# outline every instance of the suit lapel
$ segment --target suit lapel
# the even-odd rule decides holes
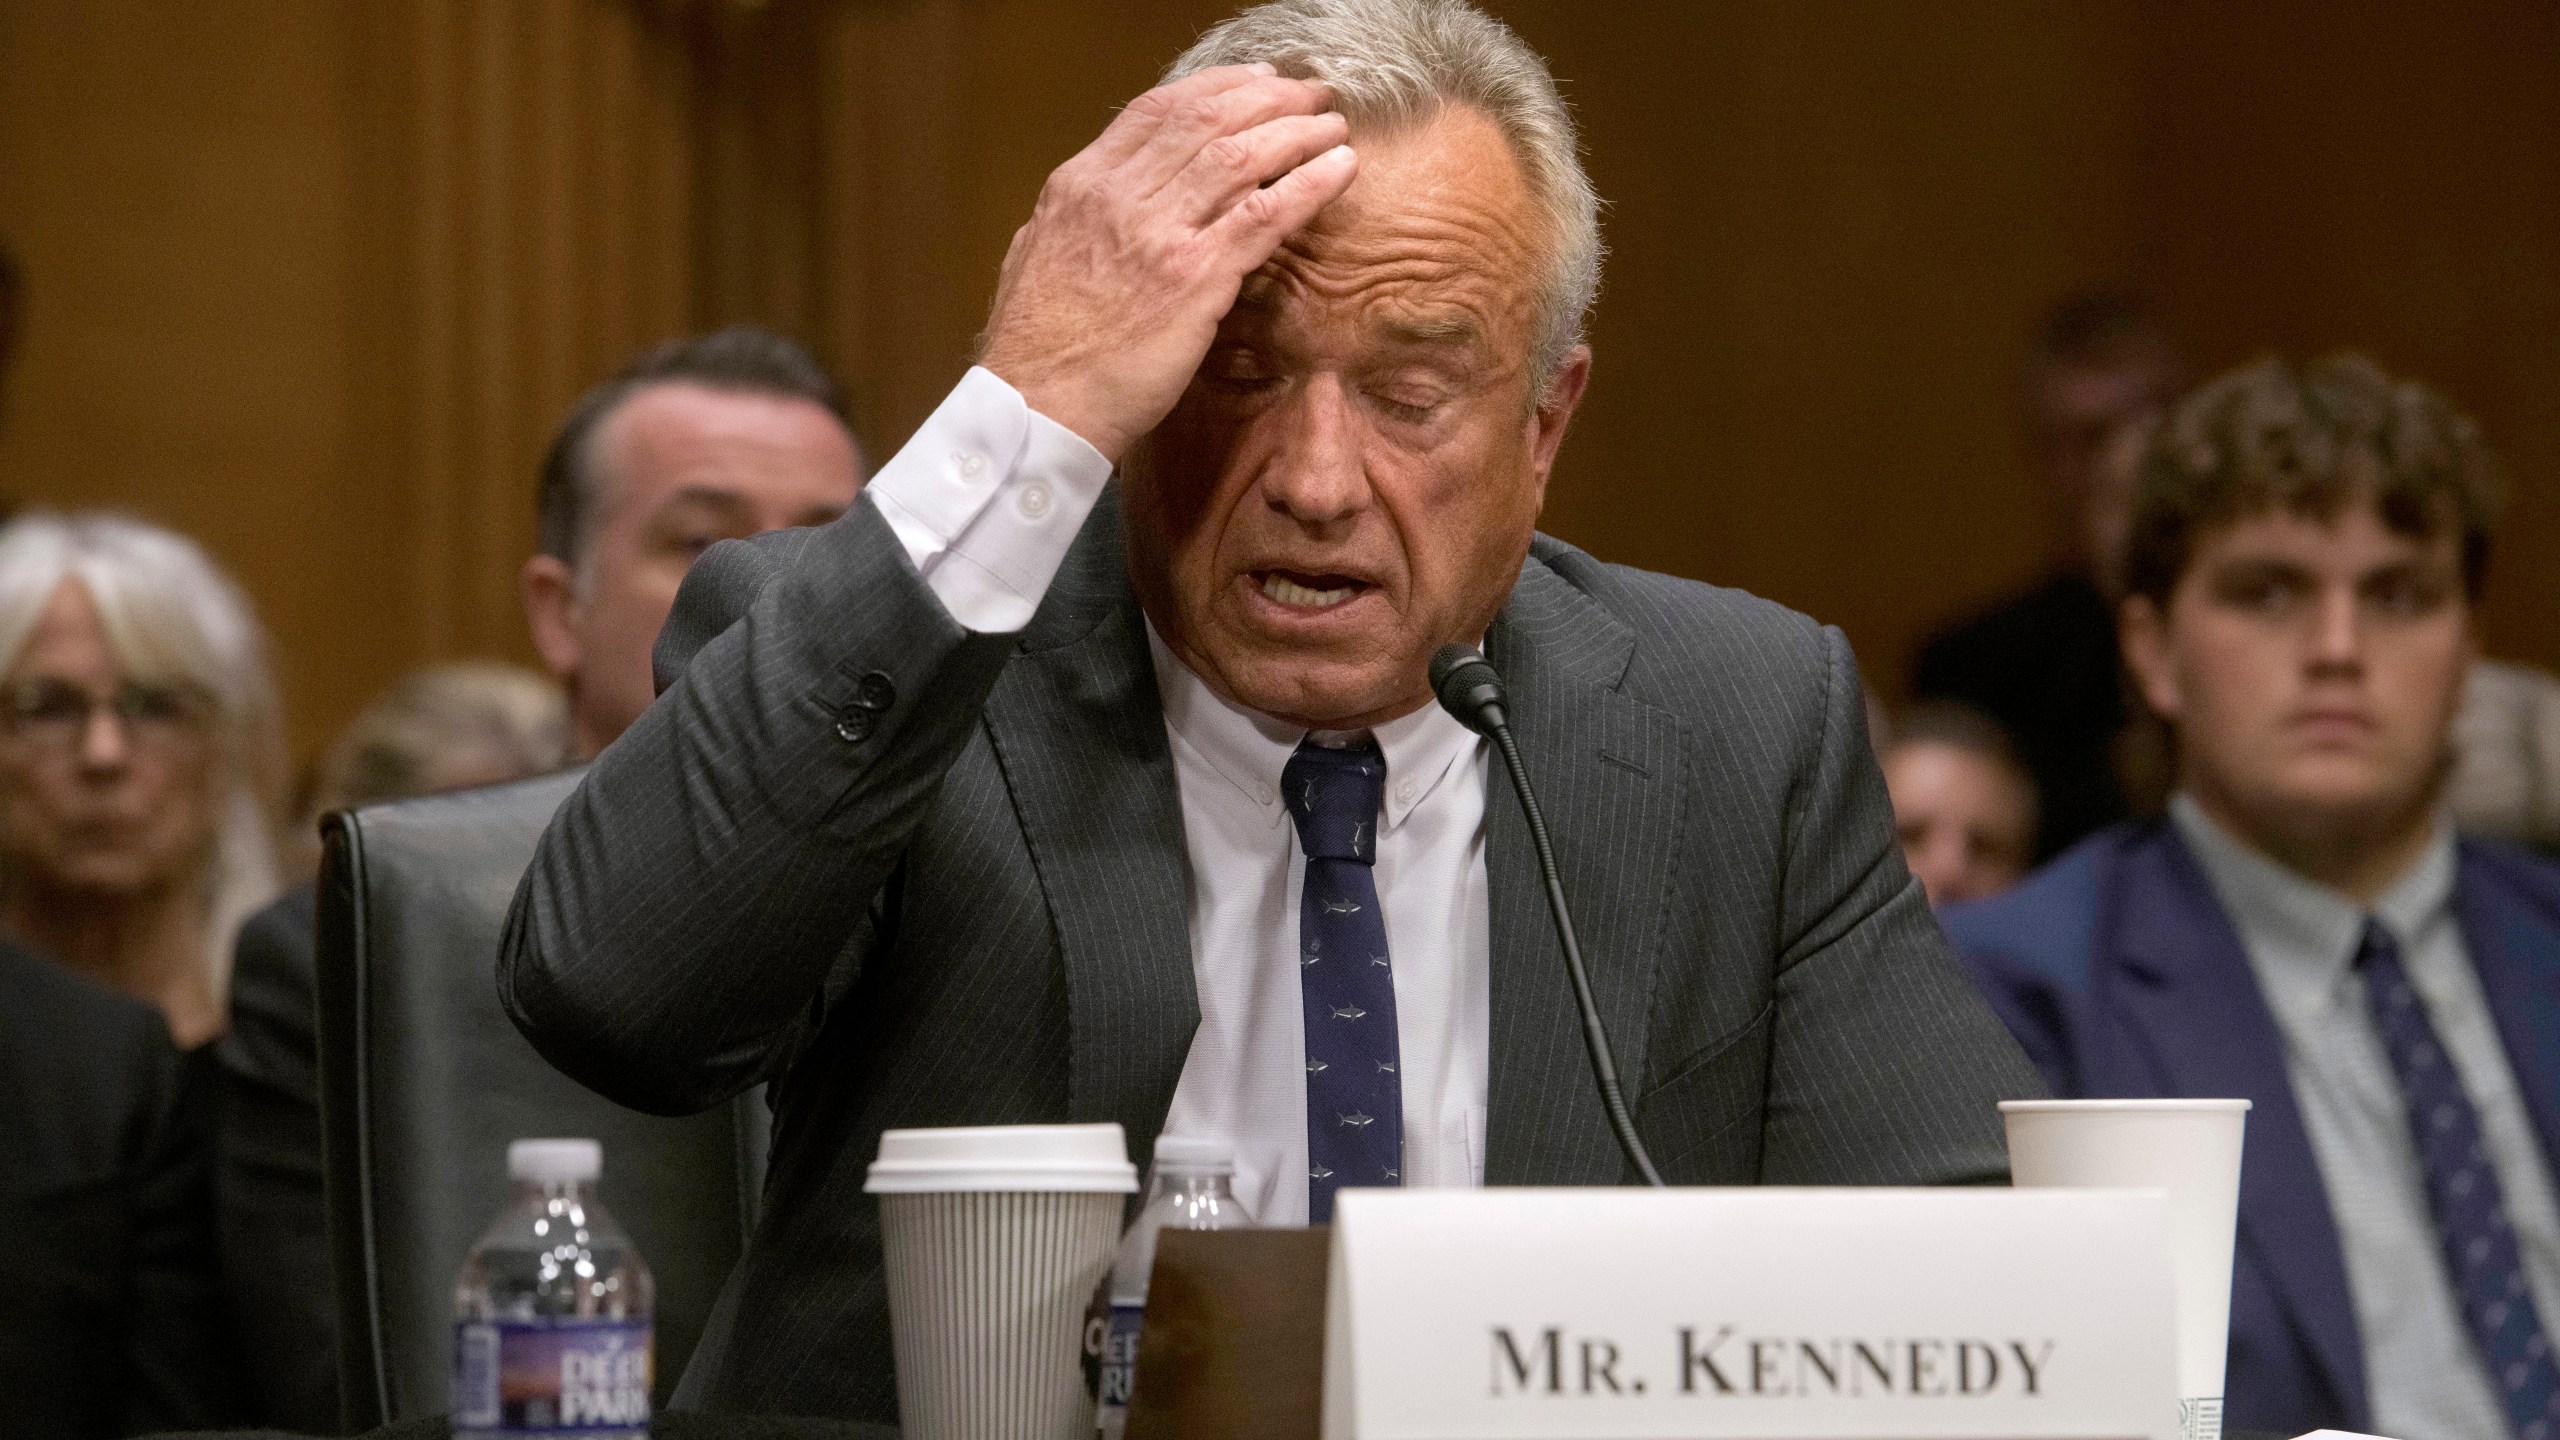
[[[2100,933],[2117,936],[2109,968],[2099,979],[2127,1030],[2128,1053],[2091,1080],[2091,1095],[2249,1097],[2239,1213],[2239,1245],[2264,1270],[2331,1387],[2351,1413],[2364,1413],[2361,1353],[2340,1242],[2321,1176],[2284,1064],[2284,1041],[2257,985],[2236,931],[2221,909],[2202,870],[2165,823],[2149,841],[2130,850],[2111,916],[2101,916]]]
[[[1677,720],[1617,689],[1633,656],[1633,632],[1533,556],[1487,640],[1488,657],[1507,680],[1514,733],[1548,825],[1590,977],[1632,1107],[1642,1089],[1650,1003],[1671,882],[1683,840],[1683,752]],[[1505,769],[1495,757],[1486,800],[1490,973],[1490,1067],[1485,1178],[1491,1184],[1610,1184],[1629,1179],[1593,1085],[1560,945],[1555,936],[1531,839]]]
[[[1137,1156],[1147,1155],[1165,1118],[1199,1019],[1186,916],[1185,846],[1178,792],[1139,608],[1126,578],[1115,489],[1097,505],[989,701],[985,721],[1042,886],[1062,954],[1070,1012],[1070,1113],[1077,1121],[1121,1123]]]
[[[2465,843],[2460,855],[2454,898],[2459,925],[2509,1061],[2547,1156],[2560,1157],[2560,969],[2550,957],[2560,956],[2560,926],[2553,915],[2499,884],[2500,869],[2480,847]]]

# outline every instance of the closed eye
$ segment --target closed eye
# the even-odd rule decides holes
[[[1373,391],[1369,394],[1373,404],[1390,418],[1409,423],[1418,423],[1428,420],[1437,410],[1441,402],[1436,399],[1427,400],[1400,398],[1392,394]]]

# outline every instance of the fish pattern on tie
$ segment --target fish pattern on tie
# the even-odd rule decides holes
[[[1300,904],[1300,979],[1305,1028],[1309,1223],[1329,1224],[1336,1191],[1347,1185],[1401,1185],[1402,1102],[1393,970],[1374,874],[1377,827],[1385,787],[1386,761],[1373,740],[1338,750],[1303,741],[1283,770],[1282,794],[1307,860]]]

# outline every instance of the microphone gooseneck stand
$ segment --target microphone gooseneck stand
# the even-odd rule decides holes
[[[1581,1021],[1587,1051],[1599,1094],[1618,1144],[1630,1165],[1654,1188],[1665,1185],[1646,1152],[1625,1103],[1612,1050],[1594,998],[1567,905],[1550,838],[1508,722],[1507,691],[1498,673],[1478,652],[1464,645],[1449,645],[1436,652],[1429,668],[1434,691],[1444,709],[1468,728],[1491,739],[1503,760],[1527,823]]]

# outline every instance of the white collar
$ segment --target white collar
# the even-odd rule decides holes
[[[2323,999],[2335,992],[2352,966],[2368,916],[2381,922],[2406,954],[2432,922],[2449,912],[2457,867],[2453,827],[2440,815],[2428,844],[2411,866],[2367,907],[2287,867],[2227,831],[2184,791],[2173,795],[2168,806],[2172,820],[2242,935],[2262,936],[2297,961],[2278,984],[2300,989],[2303,1000]]]
[[[1309,731],[1232,703],[1220,695],[1171,652],[1149,620],[1146,630],[1161,704],[1170,733],[1274,824],[1286,817],[1278,789],[1285,766]],[[1382,833],[1393,830],[1444,782],[1462,756],[1471,756],[1480,739],[1434,703],[1371,729],[1387,763]]]

